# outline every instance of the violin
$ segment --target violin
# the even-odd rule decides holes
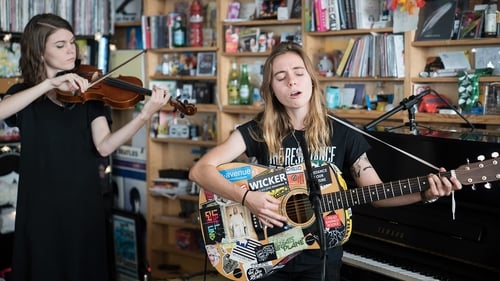
[[[94,66],[86,65],[79,65],[73,72],[89,80],[91,83],[90,87],[84,93],[67,91],[56,90],[57,97],[59,101],[70,104],[77,103],[85,103],[86,101],[93,100],[101,101],[115,109],[126,109],[135,106],[139,101],[144,100],[144,96],[153,94],[151,90],[142,87],[142,81],[136,77],[130,76],[123,76],[121,75],[116,78],[106,76],[102,76],[102,71]],[[181,112],[181,118],[185,115],[194,115],[197,111],[195,105],[189,103],[185,99],[182,103],[179,97],[173,98],[172,94],[168,102],[175,110]]]

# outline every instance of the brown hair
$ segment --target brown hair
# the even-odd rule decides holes
[[[270,153],[278,153],[282,145],[282,140],[294,130],[293,126],[287,113],[284,107],[275,96],[273,92],[272,85],[273,74],[272,71],[274,58],[289,52],[295,53],[301,57],[304,63],[306,70],[311,78],[312,82],[312,95],[308,105],[310,105],[309,112],[305,118],[304,123],[306,140],[311,150],[311,153],[320,153],[320,148],[330,144],[330,132],[328,124],[326,107],[319,86],[319,82],[315,74],[315,70],[311,61],[300,45],[290,42],[285,42],[274,46],[272,51],[266,60],[263,71],[263,81],[261,87],[261,94],[265,103],[261,118],[256,119],[263,131],[263,138],[268,147]]]
[[[64,19],[56,15],[47,13],[37,15],[31,18],[24,30],[20,40],[21,52],[21,56],[19,62],[19,66],[22,76],[24,82],[33,85],[39,83],[47,78],[42,57],[44,53],[47,40],[48,37],[58,29],[65,29],[73,33],[74,33],[72,26]]]

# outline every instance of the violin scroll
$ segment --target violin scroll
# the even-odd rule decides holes
[[[197,109],[195,105],[187,102],[187,100],[181,101],[179,96],[176,98],[170,97],[168,104],[174,107],[174,112],[177,111],[181,112],[181,117],[184,117],[184,115],[190,115],[188,116],[194,115],[197,111]]]

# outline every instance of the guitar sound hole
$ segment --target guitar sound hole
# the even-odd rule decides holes
[[[289,220],[297,224],[302,224],[307,222],[313,217],[314,213],[312,208],[310,204],[309,198],[307,194],[294,194],[296,195],[291,195],[286,203],[286,210],[287,216]]]

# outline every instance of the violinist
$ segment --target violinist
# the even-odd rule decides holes
[[[204,189],[241,204],[248,208],[267,227],[282,227],[287,218],[279,214],[280,200],[265,192],[249,192],[240,186],[229,181],[217,170],[217,166],[233,161],[243,153],[258,164],[278,168],[303,164],[305,155],[311,155],[310,160],[322,160],[335,165],[345,174],[350,174],[355,183],[361,187],[382,183],[375,169],[370,163],[366,153],[370,148],[368,143],[361,134],[336,121],[329,119],[313,65],[299,44],[285,42],[275,46],[268,57],[264,65],[261,91],[264,102],[264,110],[253,119],[241,125],[222,143],[202,156],[190,170],[189,178]],[[289,281],[293,280],[308,281],[340,281],[342,247],[334,247],[327,250],[327,262],[325,275],[322,269],[323,261],[318,250],[304,250],[276,272],[259,280],[272,281]],[[460,182],[455,178],[439,177],[435,174],[429,174],[429,189],[421,193],[415,193],[374,202],[375,207],[401,206],[448,195],[454,190],[462,188]],[[307,145],[309,153],[304,153],[302,149],[304,141]]]
[[[78,54],[73,28],[65,19],[53,14],[41,14],[33,17],[26,26],[21,38],[21,54],[19,65],[24,82],[12,86],[6,93],[8,97],[0,101],[0,119],[7,118],[8,124],[19,127],[21,136],[20,174],[15,229],[12,280],[17,281],[40,280],[63,281],[107,281],[111,279],[108,248],[106,244],[106,228],[105,207],[98,172],[98,160],[109,155],[133,136],[150,118],[157,111],[169,101],[170,93],[167,89],[156,88],[138,115],[124,126],[112,133],[110,129],[111,120],[109,108],[100,101],[96,101],[67,105],[57,99],[57,91],[86,93],[90,82],[76,73],[57,74],[74,69]]]

